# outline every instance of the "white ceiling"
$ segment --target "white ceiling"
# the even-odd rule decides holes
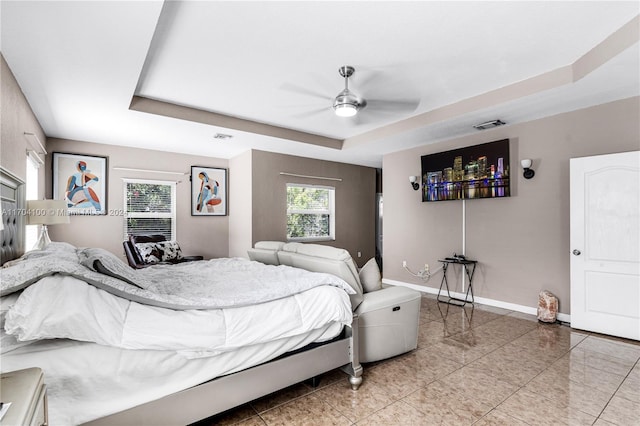
[[[639,15],[640,3],[603,1],[576,2],[418,2],[163,2],[159,1],[115,2],[1,1],[1,50],[47,136],[224,158],[231,158],[251,148],[380,167],[383,154],[476,132],[471,125],[497,118],[512,124],[625,98],[640,95],[640,49],[637,40],[580,78],[508,97],[491,95],[572,65]],[[346,141],[342,150],[130,110],[133,95]],[[331,109],[332,99],[345,87],[337,69],[344,64],[356,67],[349,89],[367,100],[368,105],[355,118],[336,118]],[[232,134],[231,140],[214,140],[214,133]]]

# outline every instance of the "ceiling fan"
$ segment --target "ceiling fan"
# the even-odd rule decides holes
[[[356,72],[353,66],[345,65],[338,69],[339,74],[344,80],[344,89],[334,98],[321,94],[307,87],[302,87],[289,83],[284,83],[283,88],[301,94],[324,100],[322,102],[332,102],[327,106],[296,114],[299,117],[315,115],[322,113],[331,108],[337,117],[352,117],[358,119],[353,123],[360,124],[374,120],[376,115],[379,117],[382,115],[396,115],[399,113],[415,111],[419,104],[419,99],[398,100],[382,99],[365,99],[357,95],[349,89],[349,79]],[[366,107],[367,109],[366,117],[357,114]],[[366,86],[371,86],[371,77],[365,81]],[[369,89],[375,90],[375,88],[369,87]]]

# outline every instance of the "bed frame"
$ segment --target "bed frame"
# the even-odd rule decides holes
[[[24,182],[18,177],[4,168],[0,167],[0,195],[2,214],[3,229],[0,233],[1,237],[0,258],[0,265],[10,260],[20,257],[25,252],[25,191]]]
[[[112,426],[142,424],[165,425],[190,424],[212,416],[294,384],[301,382],[337,368],[342,368],[349,376],[349,381],[353,390],[357,390],[362,382],[362,367],[359,362],[358,325],[358,317],[355,313],[351,325],[346,327],[340,337],[324,344],[312,345],[306,349],[287,354],[268,362],[228,375],[213,379],[204,383],[132,408],[88,422],[86,425],[107,425]],[[2,235],[2,263],[20,257],[24,252],[24,181],[0,167],[0,181],[1,187],[4,230],[0,231]]]
[[[338,340],[306,350],[281,357],[266,363],[206,382],[202,384],[124,411],[89,422],[84,425],[123,425],[143,424],[166,425],[189,424],[209,417],[323,373],[340,367],[348,374],[352,389],[357,390],[362,382],[362,368],[358,360],[358,346],[357,342],[358,320],[355,315],[352,325],[345,330],[345,335]]]

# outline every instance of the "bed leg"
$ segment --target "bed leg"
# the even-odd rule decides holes
[[[351,326],[347,331],[350,335],[350,355],[351,363],[344,366],[343,369],[349,376],[349,380],[352,390],[357,391],[363,380],[362,376],[363,372],[363,369],[359,361],[359,346],[358,333],[359,329],[358,322],[358,315],[354,314]]]
[[[357,391],[362,383],[363,381],[362,375],[363,371],[362,366],[358,363],[357,367],[353,364],[348,364],[340,368],[349,375],[349,382],[351,386],[352,390]]]
[[[359,388],[363,380],[361,376],[350,376],[349,379],[350,385],[351,383],[352,390],[357,391]]]

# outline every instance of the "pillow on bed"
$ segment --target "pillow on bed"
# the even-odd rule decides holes
[[[378,265],[375,258],[371,258],[362,268],[359,272],[359,276],[363,289],[364,293],[380,290],[382,288],[381,275]]]
[[[151,264],[157,263],[161,261],[162,256],[159,250],[157,243],[136,243],[135,247],[144,263]]]
[[[162,256],[161,261],[171,261],[182,260],[183,256],[181,249],[179,245],[176,241],[165,241],[157,243],[160,247]]]
[[[180,247],[176,241],[161,241],[163,242],[137,243],[135,245],[142,260],[146,263],[170,262],[180,260],[183,258],[182,252]]]

